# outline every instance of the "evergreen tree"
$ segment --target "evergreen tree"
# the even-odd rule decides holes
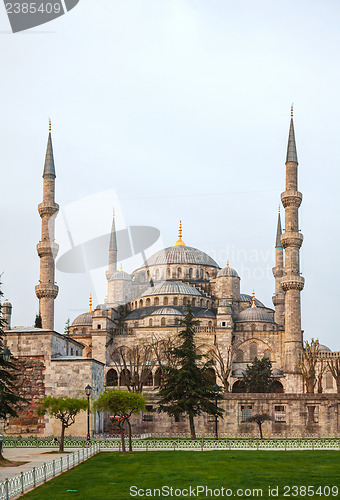
[[[252,365],[247,365],[246,371],[242,380],[242,385],[244,388],[244,392],[251,393],[266,393],[275,392],[275,382],[272,375],[272,364],[270,359],[265,357],[261,359],[255,358]]]
[[[65,324],[64,330],[64,334],[67,335],[69,334],[70,320],[70,318],[68,318]]]
[[[24,399],[18,396],[15,384],[15,372],[17,369],[13,362],[5,360],[3,354],[6,347],[4,342],[5,332],[4,333],[5,322],[2,318],[2,307],[0,302],[0,418],[5,419],[9,416],[16,417],[21,402],[25,401]],[[0,289],[0,297],[3,295]]]
[[[34,328],[42,328],[42,319],[40,315],[41,314],[36,314],[35,322],[34,326],[36,327]]]
[[[175,362],[172,366],[168,366],[164,368],[164,379],[159,391],[159,406],[158,411],[167,413],[170,416],[178,417],[182,414],[188,415],[190,424],[191,438],[196,440],[194,417],[203,413],[207,413],[213,415],[222,416],[223,410],[215,404],[215,399],[221,399],[222,397],[211,384],[207,375],[208,364],[204,364],[202,361],[203,356],[198,353],[195,344],[195,336],[194,327],[200,323],[195,320],[190,306],[188,306],[185,317],[181,322],[184,328],[179,334],[179,346],[169,348],[169,354],[174,358]]]

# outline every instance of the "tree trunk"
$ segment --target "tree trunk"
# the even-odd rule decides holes
[[[263,441],[262,425],[262,423],[258,423],[260,434],[260,439]]]
[[[194,421],[194,417],[191,415],[189,415],[190,431],[191,435],[191,439],[194,441],[196,441],[196,437]]]
[[[126,453],[125,442],[124,436],[125,432],[124,434],[124,430],[122,427],[120,432],[121,434],[122,451],[123,455],[127,454]]]
[[[339,395],[340,393],[340,375],[338,375],[337,379],[336,377],[337,392]]]
[[[65,426],[62,422],[61,436],[60,441],[59,452],[64,452],[64,444],[65,430]]]
[[[319,377],[318,378],[318,393],[322,393],[323,392],[322,385],[322,376],[321,376]]]
[[[128,427],[128,431],[129,447],[129,452],[130,452],[134,451],[132,449],[132,439],[131,424],[129,420],[129,419],[126,420]]]
[[[315,406],[308,406],[308,424],[311,424],[309,425],[316,423],[314,422]]]

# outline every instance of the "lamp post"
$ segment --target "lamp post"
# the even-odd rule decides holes
[[[87,416],[87,440],[89,443],[90,439],[90,398],[92,391],[92,387],[89,385],[88,384],[85,388],[85,393],[87,397],[88,401]]]
[[[3,351],[2,356],[3,358],[6,363],[8,362],[12,354],[10,350],[7,348]]]
[[[213,388],[215,392],[215,443],[217,446],[218,440],[218,416],[217,412],[218,404],[218,400],[217,398],[220,388],[216,383],[213,387]]]

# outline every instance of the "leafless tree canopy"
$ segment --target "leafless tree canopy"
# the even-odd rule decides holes
[[[316,365],[318,361],[319,345],[318,340],[311,339],[313,340],[309,341],[304,341],[304,347],[300,346],[300,350],[297,355],[298,357],[298,363],[303,379],[305,387],[307,393],[314,393],[315,387],[317,381],[316,370]]]
[[[332,374],[332,375],[336,382],[337,388],[337,393],[340,394],[340,359],[338,358],[334,358],[329,360],[328,359],[328,364],[327,364],[329,369]]]

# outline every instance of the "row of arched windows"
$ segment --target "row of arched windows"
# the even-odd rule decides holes
[[[146,277],[147,281],[153,280],[174,279],[188,279],[209,280],[217,274],[212,269],[210,272],[206,271],[202,268],[184,268],[180,267],[172,269],[168,267],[166,270],[166,273],[164,273],[163,269],[159,269],[159,268],[146,271]]]
[[[269,325],[263,324],[264,325],[258,324],[259,325],[253,324],[250,325],[250,330],[253,331],[257,331],[255,330],[262,331],[272,331],[274,328],[274,326],[270,324]],[[240,331],[249,331],[249,328],[248,328],[241,324],[242,325],[238,325],[237,330]]]
[[[258,358],[258,347],[257,343],[253,342],[249,344],[249,354],[248,358],[249,359],[245,358],[245,354],[243,350],[239,349],[236,352],[235,357],[235,361],[237,362],[250,361],[248,360],[253,361],[257,356]],[[271,351],[267,348],[264,352],[263,357],[265,357],[269,359],[271,359]]]
[[[172,305],[177,306],[181,305],[185,306],[189,304],[193,307],[204,307],[209,308],[211,304],[209,300],[201,298],[201,299],[192,298],[184,297],[180,296],[180,297],[176,296],[171,298],[166,296],[162,298],[156,297],[152,299],[151,298],[141,299],[137,301],[130,303],[130,309],[133,310],[138,308],[163,305],[165,306]]]
[[[167,326],[165,325],[171,326],[180,324],[179,323],[179,318],[174,317],[174,320],[172,316],[168,316],[168,322],[166,317],[161,317],[160,325],[163,326]],[[156,321],[152,318],[149,318],[148,322],[148,326],[150,327],[159,325],[158,321]],[[213,325],[211,320],[209,320],[208,323],[208,329],[211,329]],[[135,320],[134,324],[134,328],[138,328],[139,326],[139,322]]]

